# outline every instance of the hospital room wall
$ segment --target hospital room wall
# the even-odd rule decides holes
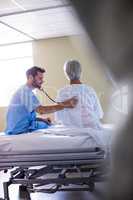
[[[38,65],[45,68],[46,70],[45,79],[45,83],[44,83],[46,91],[47,91],[54,99],[57,93],[57,90],[67,84],[68,84],[68,82],[64,75],[63,69],[63,65],[66,60],[71,59],[77,59],[81,62],[83,71],[82,77],[82,81],[93,87],[96,91],[98,96],[100,99],[104,111],[106,114],[106,112],[108,105],[108,98],[110,91],[110,84],[108,80],[106,78],[103,72],[99,66],[100,64],[95,58],[93,54],[91,49],[87,49],[81,45],[83,41],[81,42],[82,37],[76,36],[77,37],[73,36],[74,37],[65,37],[50,39],[41,40],[33,42],[33,59],[34,65]],[[5,127],[5,121],[7,108],[5,107],[0,107],[0,131],[3,131]],[[48,101],[48,99],[41,94],[38,94],[41,101],[45,104],[49,104],[52,103]],[[106,116],[105,114],[104,120],[105,122],[106,120]]]
[[[0,131],[4,131],[6,123],[6,119],[5,121],[6,117],[7,107],[0,107]]]
[[[82,75],[82,81],[87,84],[91,86],[95,89],[98,96],[102,105],[104,112],[106,113],[108,107],[108,103],[110,91],[111,89],[111,85],[101,68],[99,67],[101,64],[96,58],[93,53],[92,48],[88,49],[86,49],[86,47],[82,45],[83,43],[81,36],[73,36],[71,37],[63,37],[37,41],[33,42],[33,51],[34,65],[37,65],[42,67],[46,69],[45,79],[45,90],[54,98],[56,97],[57,91],[60,88],[68,84],[68,81],[65,76],[63,70],[63,65],[66,60],[73,59],[77,59],[81,62],[83,74]],[[46,104],[50,104],[49,100],[45,97],[44,98],[43,94],[38,93],[39,96],[42,103]],[[106,115],[105,113],[104,120],[105,122],[106,120]]]

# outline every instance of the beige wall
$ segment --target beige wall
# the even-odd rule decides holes
[[[6,114],[7,108],[5,107],[0,107],[0,131],[4,131],[6,122],[5,118],[6,120]]]
[[[45,68],[46,69],[45,80],[45,85],[44,83],[45,88],[53,98],[55,98],[57,90],[61,87],[68,83],[64,75],[63,69],[63,65],[66,60],[71,59],[77,59],[81,62],[82,66],[83,73],[82,77],[82,81],[93,87],[96,91],[100,99],[103,108],[106,113],[106,111],[108,103],[108,95],[110,91],[110,87],[109,83],[106,79],[104,74],[101,70],[99,66],[100,65],[95,58],[91,50],[92,49],[87,49],[81,45],[83,42],[81,37],[76,37],[72,36],[74,37],[66,37],[51,39],[37,41],[33,42],[33,55],[34,65],[37,65]],[[0,108],[0,131],[4,129],[5,125],[6,108]],[[47,104],[51,103],[41,94],[38,95],[43,103]]]

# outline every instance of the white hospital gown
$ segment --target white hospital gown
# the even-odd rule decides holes
[[[55,120],[66,126],[84,127],[88,127],[98,129],[102,129],[101,122],[100,124],[100,119],[103,118],[103,112],[98,98],[93,88],[86,86],[88,85],[82,84],[74,84],[67,86],[59,90],[56,100],[56,101],[61,102],[75,96],[78,98],[78,103],[75,108],[71,109],[66,109],[59,111],[55,113]]]

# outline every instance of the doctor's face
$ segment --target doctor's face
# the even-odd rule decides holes
[[[37,74],[34,78],[33,76],[33,80],[32,84],[34,88],[36,88],[40,89],[44,81],[43,80],[44,76],[43,78],[43,73],[39,72],[37,72]]]

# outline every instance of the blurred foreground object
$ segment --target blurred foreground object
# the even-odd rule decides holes
[[[100,57],[105,64],[105,65],[112,73],[118,83],[123,82],[128,83],[130,99],[131,103],[133,98],[131,90],[133,85],[133,25],[133,0],[88,0],[70,0],[73,5],[81,22],[85,29]],[[130,112],[128,117],[124,126],[120,128],[120,132],[119,136],[116,141],[114,146],[113,153],[112,174],[110,184],[109,191],[107,195],[106,200],[133,200],[133,132],[133,114],[132,103],[129,108]]]
[[[132,50],[133,42],[133,1],[131,0],[93,0],[71,0],[75,8],[80,19],[82,24],[87,32],[98,52],[101,57],[105,63],[111,70],[117,79],[124,79],[129,77],[133,71],[133,66],[132,68],[133,60],[133,54]]]

